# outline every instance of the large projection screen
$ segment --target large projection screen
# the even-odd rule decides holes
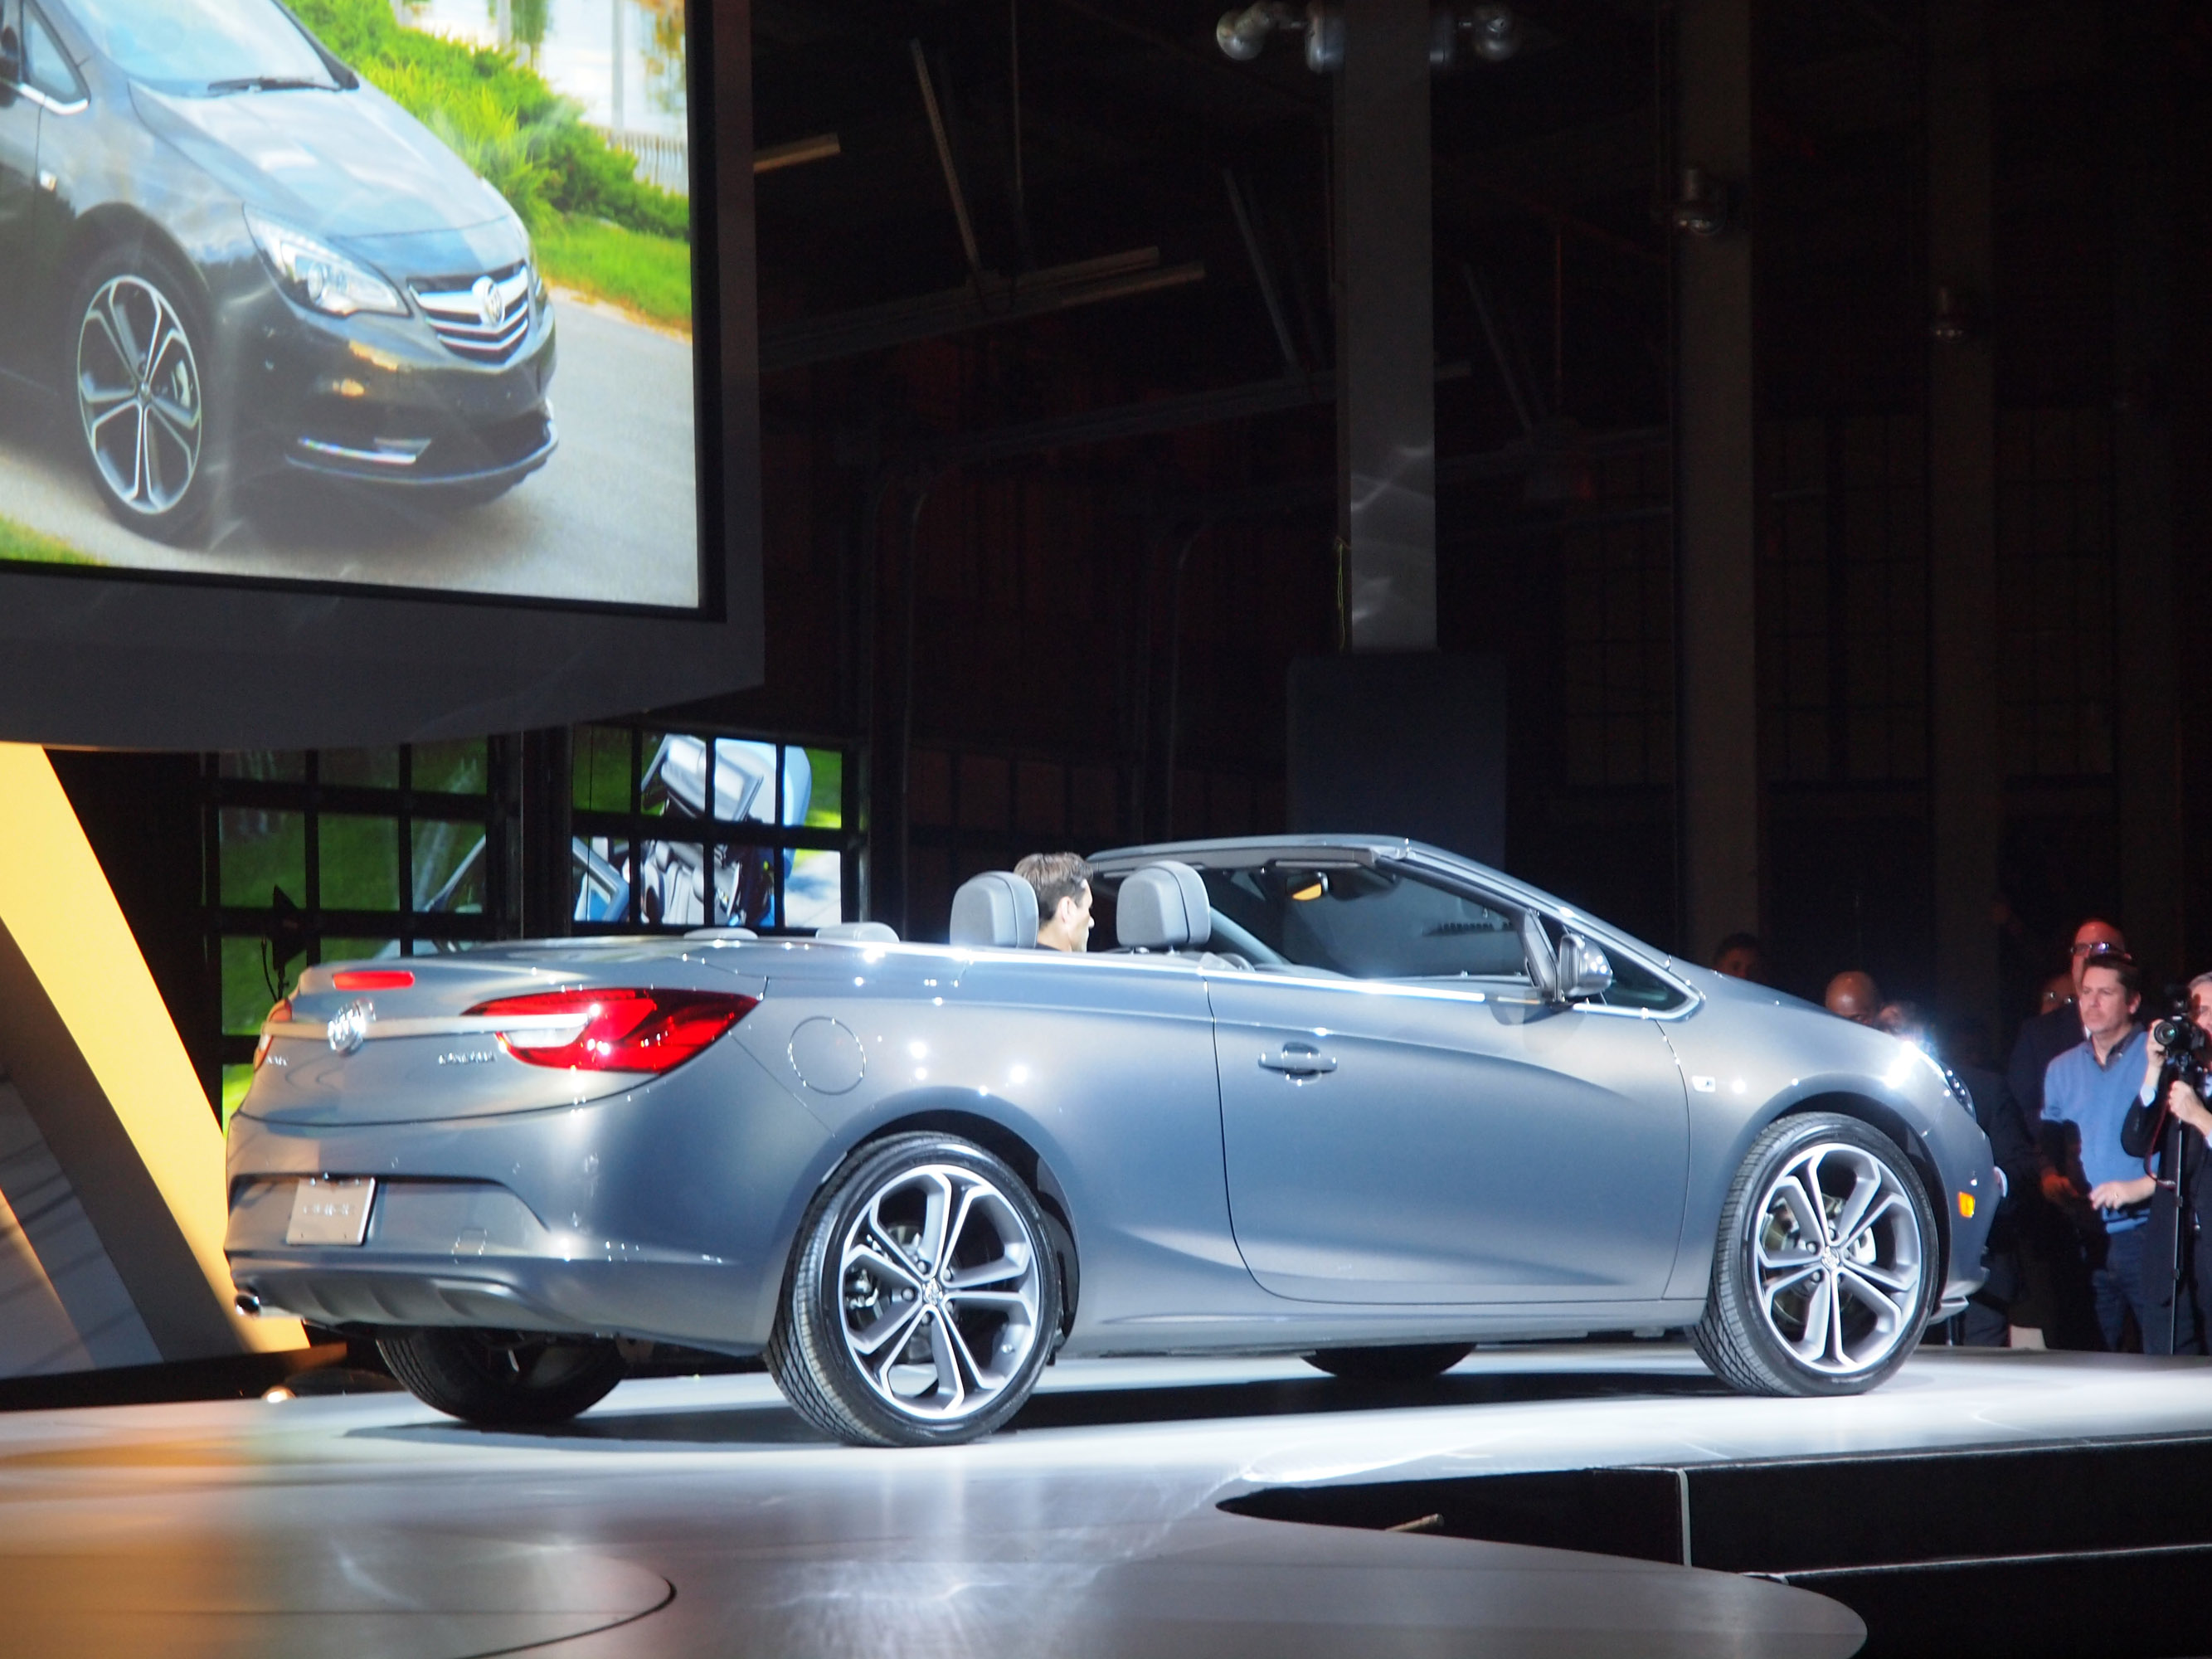
[[[564,722],[744,687],[760,674],[758,459],[746,6],[682,0],[0,0],[0,737],[51,743],[210,748],[390,741]]]

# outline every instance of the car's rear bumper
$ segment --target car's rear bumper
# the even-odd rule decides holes
[[[822,1127],[734,1044],[723,1044],[666,1078],[580,1105],[401,1123],[295,1125],[237,1115],[228,1133],[229,1215],[225,1249],[236,1288],[267,1309],[338,1326],[464,1325],[647,1337],[744,1353],[765,1342],[797,1217],[831,1154]],[[377,1181],[361,1244],[301,1246],[285,1240],[298,1181],[315,1175]]]
[[[762,1346],[746,1332],[702,1316],[705,1310],[733,1304],[729,1274],[696,1266],[508,1258],[495,1261],[388,1253],[333,1261],[328,1252],[232,1255],[232,1276],[240,1295],[264,1311],[343,1330],[444,1326],[647,1338],[749,1356]]]
[[[240,1182],[234,1192],[226,1246],[237,1289],[264,1307],[330,1326],[451,1325],[647,1336],[728,1346],[737,1340],[733,1328],[712,1316],[741,1301],[733,1281],[748,1275],[743,1264],[704,1259],[696,1251],[580,1237],[581,1227],[549,1227],[514,1192],[495,1182],[386,1180],[374,1192],[364,1242],[359,1246],[302,1248],[284,1242],[296,1177],[275,1176]]]

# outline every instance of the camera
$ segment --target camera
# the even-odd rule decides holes
[[[2185,1001],[2177,999],[2169,1013],[2151,1025],[2150,1038],[2163,1052],[2165,1058],[2148,1105],[2132,1105],[2122,1124],[2122,1147],[2130,1156],[2146,1157],[2164,1116],[2164,1104],[2172,1084],[2179,1080],[2202,1099],[2212,1092],[2207,1074],[2212,1073],[2212,1038],[2191,1018]]]
[[[2178,1009],[2152,1024],[2150,1040],[2165,1052],[2171,1060],[2185,1056],[2201,1072],[2209,1058],[2212,1058],[2212,1037],[2198,1026],[2185,1009]]]

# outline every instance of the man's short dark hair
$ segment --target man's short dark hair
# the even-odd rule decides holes
[[[1048,921],[1055,913],[1061,898],[1078,899],[1092,878],[1092,867],[1079,854],[1073,852],[1027,854],[1014,867],[1013,873],[1028,882],[1037,893],[1040,921]]]
[[[2123,990],[2131,998],[2141,996],[2142,987],[2142,973],[2140,966],[2131,956],[2122,951],[2107,949],[2092,951],[2087,956],[2082,972],[2102,969],[2115,972]]]
[[[1716,964],[1733,952],[1745,951],[1763,957],[1763,947],[1757,935],[1746,932],[1735,932],[1723,938],[1713,951],[1711,962]]]

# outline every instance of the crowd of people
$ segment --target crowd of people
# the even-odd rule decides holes
[[[2068,969],[2045,982],[2002,1072],[1995,1066],[1985,1032],[1973,1021],[1934,1030],[1913,1003],[1885,999],[1872,975],[1850,969],[1830,980],[1823,1000],[1829,1012],[1919,1044],[1941,1059],[1965,1085],[2008,1187],[1990,1240],[1987,1282],[1950,1333],[1962,1345],[2190,1353],[2212,1352],[2212,1228],[2199,1224],[2199,1185],[2212,1170],[2212,1116],[2201,1091],[2212,1086],[2157,1040],[2162,1031],[2182,1051],[2191,1047],[2187,1024],[2147,1025],[2142,974],[2118,927],[2093,917],[2074,933]],[[1711,963],[1721,973],[1763,981],[1765,963],[1757,939],[1740,933],[1721,942]],[[2212,973],[2188,985],[2186,1018],[2212,1042]]]

